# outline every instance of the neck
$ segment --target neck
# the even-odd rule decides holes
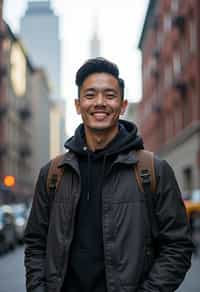
[[[117,134],[119,130],[118,127],[115,128],[110,131],[100,131],[102,130],[96,131],[91,131],[91,129],[87,129],[85,126],[85,130],[86,142],[89,149],[94,152],[96,150],[104,149],[114,138]]]

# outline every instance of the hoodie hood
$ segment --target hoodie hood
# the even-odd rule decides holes
[[[95,152],[98,157],[98,158],[102,156],[109,156],[115,154],[116,154],[130,150],[135,150],[144,149],[142,137],[138,135],[138,131],[136,125],[130,122],[123,120],[119,120],[119,131],[115,138],[103,149],[96,151]],[[68,140],[67,140],[65,144],[65,148],[71,150],[79,155],[87,155],[87,146],[85,140],[84,125],[80,124],[76,130],[75,135]]]

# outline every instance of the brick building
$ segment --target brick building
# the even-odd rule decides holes
[[[33,189],[33,179],[32,166],[34,159],[32,144],[32,113],[30,95],[31,90],[32,92],[31,80],[34,70],[34,69],[25,53],[20,41],[13,33],[7,24],[4,24],[5,28],[5,36],[3,40],[2,51],[2,59],[4,63],[5,72],[3,80],[4,90],[1,95],[1,106],[4,110],[4,114],[1,119],[1,129],[3,133],[0,139],[0,145],[3,150],[1,154],[0,175],[0,184],[4,186],[4,180],[6,176],[10,176],[14,177],[16,182],[11,189],[13,191],[18,194],[18,198],[22,197],[26,194],[32,193]],[[8,200],[7,195],[6,194],[4,200]]]
[[[2,40],[1,53],[1,68],[0,72],[1,76],[0,97],[0,203],[9,202],[15,200],[21,201],[28,199],[33,193],[36,177],[40,168],[44,162],[49,161],[49,133],[49,114],[50,110],[49,89],[48,81],[43,70],[33,66],[19,38],[17,38],[8,25],[4,23],[4,32]],[[10,176],[15,178],[15,183],[12,187],[6,188],[5,177]]]
[[[3,157],[5,154],[6,150],[5,145],[3,142],[5,139],[5,116],[7,111],[5,95],[6,89],[6,67],[4,58],[3,53],[3,45],[6,35],[6,31],[2,16],[3,10],[3,0],[0,0],[0,177],[2,177],[3,173],[3,166],[2,168],[3,161]],[[0,183],[0,205],[2,201],[2,194],[4,190],[4,187],[1,180]]]
[[[196,0],[150,0],[139,44],[142,54],[143,95],[139,108],[139,116],[142,117],[139,122],[140,129],[143,136],[146,147],[154,151],[164,158],[168,160],[174,169],[182,190],[191,190],[195,188],[200,188],[200,33],[200,2]]]
[[[5,97],[5,80],[6,70],[3,57],[3,42],[5,38],[5,28],[4,23],[2,19],[3,2],[4,1],[0,0],[0,137],[3,137],[4,134],[3,129],[3,124],[4,124],[3,120],[3,116],[4,116],[6,111],[5,104],[4,95]],[[1,162],[1,157],[4,151],[3,147],[2,146],[0,142],[0,164]]]

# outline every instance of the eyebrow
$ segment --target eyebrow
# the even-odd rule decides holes
[[[117,93],[117,90],[113,88],[103,88],[102,91],[105,92],[112,92]],[[92,88],[88,88],[84,90],[84,92],[93,91],[93,92],[98,91],[100,90],[98,88],[90,87]]]

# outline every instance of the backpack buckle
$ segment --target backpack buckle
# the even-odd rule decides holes
[[[56,189],[57,179],[57,175],[55,174],[54,173],[50,179],[49,186],[48,186],[50,191],[55,191]]]
[[[143,184],[150,184],[151,182],[151,177],[148,169],[142,169],[140,173],[140,176],[142,180]]]

